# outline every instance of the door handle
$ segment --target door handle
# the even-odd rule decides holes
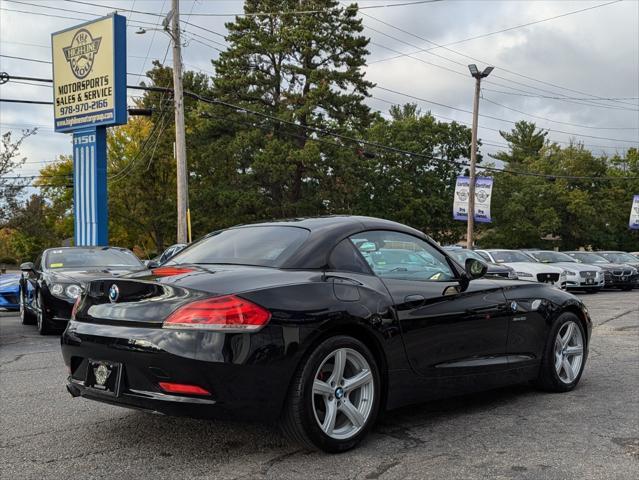
[[[421,306],[425,301],[425,297],[419,294],[412,294],[414,295],[409,295],[405,297],[404,301],[405,305],[409,306],[411,308],[415,308]]]

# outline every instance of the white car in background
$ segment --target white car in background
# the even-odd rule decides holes
[[[604,288],[605,278],[603,270],[598,266],[582,264],[570,256],[564,253],[554,251],[540,250],[527,250],[525,253],[541,263],[548,264],[561,268],[566,272],[566,288],[570,290],[582,290],[596,292]]]
[[[566,289],[566,272],[562,268],[540,263],[530,256],[518,250],[492,249],[485,250],[477,249],[476,252],[488,261],[491,262],[508,266],[514,269],[520,281],[521,280],[551,284],[561,289]]]

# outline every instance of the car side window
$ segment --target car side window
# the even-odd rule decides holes
[[[35,261],[34,263],[34,267],[36,271],[41,271],[41,265],[42,255],[39,255]]]
[[[383,278],[388,278],[425,281],[450,281],[455,279],[455,274],[445,256],[425,241],[416,237],[403,233],[391,231],[369,231],[353,235],[350,239],[365,260],[376,275]]]
[[[372,273],[370,267],[364,260],[353,244],[349,239],[343,239],[333,250],[329,259],[329,266],[331,270],[342,271],[366,274],[370,275]]]

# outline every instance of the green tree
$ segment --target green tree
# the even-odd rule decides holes
[[[229,48],[215,61],[214,96],[220,100],[280,118],[289,124],[247,114],[225,107],[209,107],[200,132],[207,141],[194,164],[192,203],[198,230],[205,231],[241,221],[275,217],[327,213],[348,210],[349,202],[345,201],[344,188],[351,180],[347,175],[352,162],[357,161],[354,145],[310,131],[308,127],[361,135],[373,117],[363,101],[372,85],[364,79],[363,71],[368,41],[362,34],[362,26],[354,8],[344,9],[334,0],[309,0],[302,4],[293,0],[248,0],[244,8],[247,13],[270,11],[288,11],[302,8],[323,10],[315,15],[276,15],[239,17],[227,24]]]
[[[26,162],[26,157],[20,157],[20,148],[26,138],[37,133],[37,129],[27,130],[22,131],[21,135],[17,140],[13,140],[11,131],[7,131],[2,135],[0,143],[0,225],[6,224],[18,207],[20,196],[29,182],[25,179],[17,178],[8,178],[15,175],[8,175],[16,172]]]
[[[378,150],[373,158],[365,160],[366,166],[357,174],[367,181],[360,189],[355,210],[359,213],[387,218],[411,225],[430,234],[442,243],[452,243],[458,241],[466,225],[452,219],[452,206],[456,177],[464,171],[459,162],[470,155],[471,132],[468,128],[454,122],[450,123],[438,122],[430,113],[422,114],[414,103],[401,106],[394,106],[390,109],[391,119],[378,118],[369,129],[369,140],[406,151],[415,152],[421,155],[408,155]]]
[[[73,188],[72,184],[73,174],[73,158],[69,155],[60,155],[56,161],[46,166],[40,170],[40,177],[34,181],[34,185],[39,187],[42,198],[46,201],[47,207],[45,211],[47,218],[47,223],[52,226],[53,233],[55,237],[61,240],[73,237],[74,231],[73,208]]]
[[[507,141],[510,148],[510,152],[499,152],[494,158],[508,163],[513,167],[517,164],[523,162],[527,158],[537,158],[546,143],[546,139],[548,132],[537,128],[534,123],[525,121],[518,121],[510,132],[500,131],[500,135]]]

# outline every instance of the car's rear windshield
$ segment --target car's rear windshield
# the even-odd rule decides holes
[[[199,241],[180,252],[169,260],[165,265],[194,264],[228,264],[279,267],[296,252],[308,237],[310,232],[304,228],[284,226],[256,226],[235,228],[217,232]]]
[[[48,251],[45,257],[45,267],[51,269],[70,269],[100,267],[110,268],[115,268],[122,267],[126,268],[137,267],[144,268],[139,259],[131,251],[113,248],[97,248],[81,248],[57,249]]]

